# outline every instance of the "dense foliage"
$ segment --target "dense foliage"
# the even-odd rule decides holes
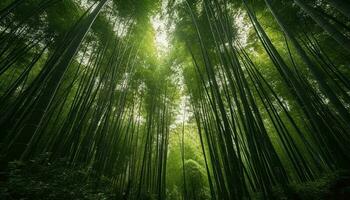
[[[350,3],[343,0],[253,0],[34,0],[1,0],[0,8],[0,199],[249,199],[343,199],[349,196],[350,178]]]

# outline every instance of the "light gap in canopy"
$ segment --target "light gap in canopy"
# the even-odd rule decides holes
[[[175,28],[174,24],[170,23],[169,17],[167,11],[168,0],[163,0],[162,3],[160,11],[151,17],[151,23],[155,33],[154,38],[154,40],[156,47],[158,57],[163,56],[169,53],[170,45],[170,35],[173,31]]]

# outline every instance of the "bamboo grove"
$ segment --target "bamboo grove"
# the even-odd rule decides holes
[[[50,166],[62,162],[65,169],[82,169],[85,178],[75,183],[81,185],[97,177],[96,184],[101,185],[106,178],[111,182],[106,187],[113,194],[113,198],[62,197],[57,199],[321,199],[321,192],[312,198],[305,192],[290,194],[291,188],[319,182],[327,174],[349,173],[350,163],[350,3],[342,0],[307,1],[303,0],[143,0],[2,0],[0,7],[0,184],[11,184],[12,163],[31,163],[44,154]],[[20,196],[19,189],[6,189],[0,197],[10,199],[31,199],[28,194]],[[324,195],[335,195],[339,188],[329,186]],[[350,179],[347,174],[337,178],[346,181],[342,187],[349,187]],[[336,199],[336,196],[327,196],[323,199]],[[55,199],[46,196],[35,199]],[[158,44],[157,39],[168,44]]]

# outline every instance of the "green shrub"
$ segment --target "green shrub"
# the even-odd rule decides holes
[[[0,199],[20,199],[24,200],[29,199],[45,200],[80,199],[84,199],[88,200],[97,199],[101,200],[106,199],[115,199],[115,195],[111,189],[111,181],[107,178],[103,177],[99,177],[88,171],[78,167],[67,167],[64,160],[53,163],[50,162],[44,157],[39,158],[25,163],[17,161],[9,163],[9,167],[6,173],[7,178],[4,184],[0,184]]]

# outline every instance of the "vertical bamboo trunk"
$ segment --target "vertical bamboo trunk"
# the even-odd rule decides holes
[[[297,40],[293,34],[285,24],[281,18],[277,13],[272,4],[271,0],[265,0],[266,4],[275,18],[277,22],[282,29],[286,35],[290,40],[300,56],[304,63],[307,65],[317,81],[318,81],[322,90],[327,96],[334,107],[339,113],[345,121],[349,122],[350,120],[350,115],[348,111],[344,106],[343,104],[334,93],[330,86],[326,83],[326,79],[323,72],[313,63],[307,54]],[[299,2],[301,1],[299,0],[294,0]]]
[[[326,0],[330,5],[337,9],[345,16],[349,19],[350,19],[350,2],[349,2],[346,0]]]
[[[94,22],[101,10],[104,6],[108,0],[102,0],[97,6],[91,14],[77,26],[76,32],[71,37],[73,38],[65,38],[71,40],[63,53],[61,52],[56,52],[62,54],[55,64],[52,73],[52,75],[41,93],[32,109],[32,111],[29,116],[27,116],[25,121],[21,129],[17,133],[13,143],[9,148],[9,150],[6,155],[7,159],[6,160],[14,159],[18,158],[25,152],[26,148],[30,147],[30,141],[40,126],[45,115],[53,99],[65,73],[68,67],[74,56],[78,50],[85,36]]]
[[[294,0],[294,2],[308,14],[318,25],[322,28],[336,41],[348,51],[350,52],[350,40],[340,32],[333,26],[321,16],[310,6],[303,0]]]

